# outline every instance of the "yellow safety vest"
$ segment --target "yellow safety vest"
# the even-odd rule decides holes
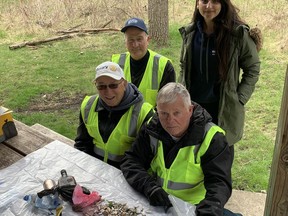
[[[95,108],[97,104],[98,100],[98,96],[94,95],[95,96],[86,96],[83,101],[81,105],[81,110],[82,118],[89,134],[93,138],[94,148],[94,152],[98,155],[102,156],[105,163],[108,159],[116,162],[120,162],[123,157],[126,150],[128,150],[135,139],[138,132],[143,122],[147,115],[153,107],[148,103],[143,102],[143,101],[133,105],[129,109],[121,118],[116,126],[110,135],[106,143],[104,143],[99,131],[98,122],[98,112],[95,112]]]
[[[201,166],[201,156],[203,156],[209,147],[212,139],[216,132],[225,133],[222,129],[212,123],[209,123],[204,127],[207,132],[204,140],[202,144],[184,147],[180,149],[177,155],[170,168],[166,170],[165,166],[163,150],[163,143],[150,135],[150,145],[155,155],[151,163],[151,169],[149,172],[157,175],[157,181],[167,193],[171,194],[185,201],[195,205],[205,198],[206,190],[204,186],[204,175]]]
[[[165,57],[158,54],[151,50],[148,50],[150,54],[143,77],[138,88],[140,92],[141,92],[143,96],[145,101],[149,103],[154,107],[156,106],[156,98],[160,85],[166,64],[169,59]],[[130,54],[131,53],[127,52],[126,53],[118,54],[113,54],[112,57],[112,61],[118,63],[123,70],[125,75],[125,79],[130,82],[132,82],[131,78],[130,67]]]

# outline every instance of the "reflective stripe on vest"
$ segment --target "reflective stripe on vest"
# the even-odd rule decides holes
[[[86,122],[87,124],[88,120],[89,113],[93,103],[95,100],[97,96],[98,95],[94,95],[90,97],[85,107],[84,114],[84,118],[83,120],[85,124]]]
[[[144,102],[143,100],[139,103],[135,104],[133,110],[130,122],[130,128],[129,126],[128,136],[135,137],[136,137],[137,133],[137,122],[142,106]]]
[[[120,162],[122,160],[123,156],[124,155],[118,155],[112,154],[108,152],[108,157],[107,155],[108,160],[110,160],[116,162]],[[99,148],[97,148],[96,144],[94,147],[94,152],[98,155],[103,156],[101,157],[105,158],[105,151],[103,149]],[[107,162],[106,160],[105,162]]]
[[[122,69],[124,72],[125,63],[127,54],[125,53],[121,53],[123,54],[120,54],[119,62],[118,63],[119,65]]]
[[[174,182],[169,180],[168,179],[167,188],[174,190],[183,190],[193,188],[200,184],[200,183],[204,181],[204,180],[201,181],[195,184],[190,184],[178,182]],[[164,183],[164,179],[159,177],[157,177],[157,183],[162,187]]]

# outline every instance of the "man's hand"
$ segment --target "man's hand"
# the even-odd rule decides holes
[[[156,187],[149,195],[148,199],[150,203],[150,205],[155,206],[164,206],[165,208],[165,213],[172,205],[168,197],[168,193],[167,193],[160,187]]]

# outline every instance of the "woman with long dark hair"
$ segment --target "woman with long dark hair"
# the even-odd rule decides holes
[[[258,80],[260,71],[260,63],[258,53],[262,45],[262,37],[259,28],[250,29],[248,25],[239,17],[237,8],[232,4],[230,0],[196,0],[195,9],[192,21],[188,26],[179,29],[183,40],[180,62],[181,69],[180,74],[179,81],[185,85],[189,92],[192,100],[198,103],[208,111],[213,119],[212,121],[224,129],[230,146],[239,141],[243,134],[245,111],[244,105],[248,102],[255,88],[255,85]]]

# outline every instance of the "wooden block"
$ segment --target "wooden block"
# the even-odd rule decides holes
[[[49,137],[48,137],[34,129],[14,119],[15,123],[18,133],[18,135],[9,139],[2,143],[14,150],[23,155],[26,155],[37,150],[42,147],[51,142],[55,140]]]
[[[14,151],[2,143],[0,143],[0,169],[2,169],[7,167],[11,165],[17,161],[24,157],[24,156]]]
[[[54,139],[54,140],[58,140],[73,147],[74,147],[74,145],[75,141],[64,136],[44,126],[40,124],[37,123],[33,125],[30,127],[38,131],[39,132],[43,133],[45,135]]]

